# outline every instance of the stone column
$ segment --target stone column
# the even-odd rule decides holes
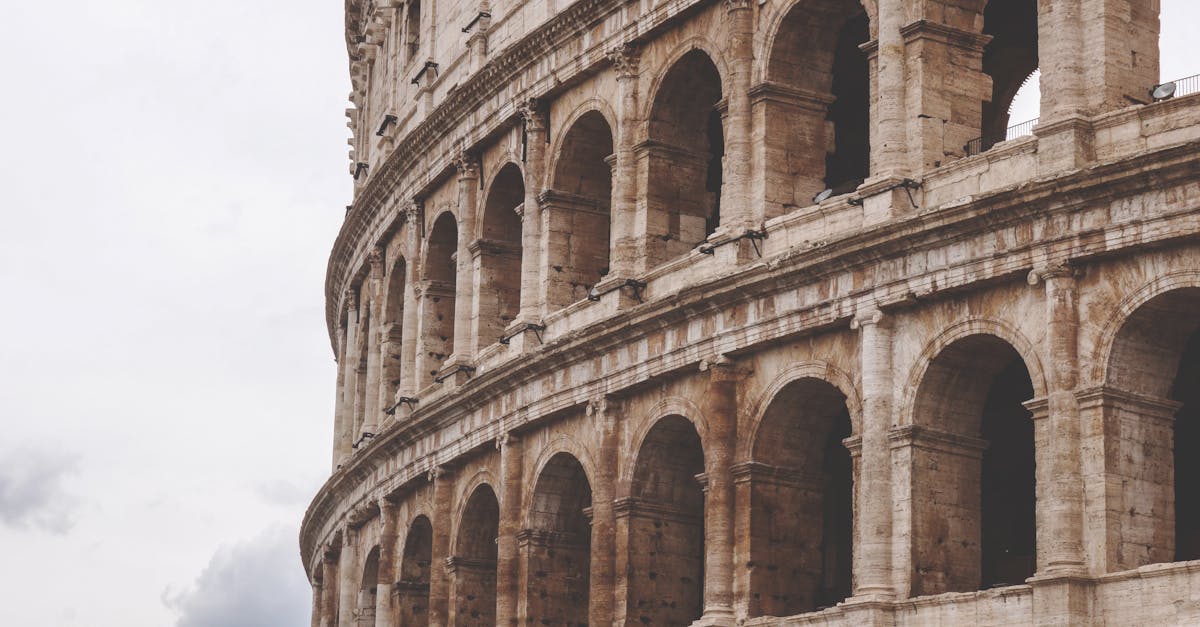
[[[474,289],[474,270],[469,245],[475,238],[475,221],[480,172],[478,159],[473,155],[464,151],[455,156],[454,164],[458,172],[458,237],[456,257],[456,289],[453,352],[437,376],[454,385],[465,381],[465,368],[469,368],[472,361],[471,347],[474,346],[472,316],[472,308]]]
[[[1090,120],[1086,117],[1087,99],[1086,66],[1097,61],[1086,59],[1084,51],[1081,0],[1038,0],[1039,59],[1041,74],[1041,113],[1035,133],[1039,138],[1038,155],[1040,172],[1051,172],[1081,167],[1092,158],[1092,137]]]
[[[860,331],[862,403],[859,474],[856,479],[857,515],[854,549],[855,596],[865,600],[894,598],[895,588],[892,578],[893,508],[889,431],[892,424],[893,380],[891,319],[878,309],[871,308],[858,314],[851,325]]]
[[[874,123],[878,128],[879,147],[872,147],[877,157],[874,161],[879,175],[901,177],[907,172],[906,89],[904,38],[901,31],[906,22],[905,0],[878,0],[878,10],[877,95],[875,99]]]
[[[418,390],[417,363],[417,348],[419,341],[418,329],[419,323],[419,306],[416,287],[419,275],[417,270],[421,257],[421,234],[424,228],[424,212],[420,201],[415,200],[405,211],[407,227],[406,236],[406,245],[407,251],[402,338],[401,353],[401,372],[400,395],[404,396],[415,397]],[[400,412],[409,412],[410,408],[404,406],[397,408],[396,419],[404,417]]]
[[[323,599],[323,592],[321,583],[316,581],[310,581],[312,594],[310,621],[310,627],[321,627],[321,614]]]
[[[1045,282],[1047,329],[1050,359],[1046,405],[1049,419],[1035,421],[1037,483],[1037,549],[1039,574],[1080,573],[1084,570],[1082,533],[1083,525],[1083,490],[1081,470],[1079,409],[1075,392],[1078,379],[1078,334],[1079,320],[1076,281],[1073,269],[1064,264],[1031,273],[1031,283],[1041,279]]]
[[[520,103],[518,110],[524,122],[525,138],[524,199],[521,218],[522,222],[520,310],[514,324],[533,324],[540,323],[543,311],[543,280],[541,276],[541,213],[538,198],[541,190],[545,167],[546,121],[540,103],[533,99]]]
[[[701,371],[708,371],[710,378],[704,413],[708,420],[707,465],[705,474],[706,492],[704,513],[705,523],[704,609],[702,623],[713,625],[731,625],[734,619],[733,604],[733,560],[735,517],[734,507],[735,499],[732,470],[737,438],[737,412],[738,384],[747,373],[722,356],[715,361],[701,363]]]
[[[433,484],[433,514],[432,529],[429,604],[429,627],[447,627],[449,618],[449,580],[445,564],[449,554],[453,497],[453,474],[440,466],[429,470],[429,479]]]
[[[627,44],[609,52],[607,56],[616,74],[618,89],[618,122],[616,132],[616,171],[614,175],[609,279],[620,281],[633,276],[638,253],[633,225],[636,213],[637,191],[637,166],[634,148],[638,126],[638,95],[637,88],[640,51],[633,45]]]
[[[488,51],[488,33],[492,18],[480,16],[474,26],[474,30],[468,38],[468,48],[470,52],[469,71],[474,74],[486,63]],[[482,14],[490,14],[489,4],[486,0],[480,4],[478,11]]]
[[[520,560],[517,535],[521,528],[522,474],[522,448],[520,440],[510,434],[506,434],[497,439],[497,447],[501,452],[501,460],[503,492],[500,507],[497,544],[497,600],[496,615],[497,625],[516,625],[520,585]]]
[[[338,627],[338,562],[340,552],[338,548],[327,547],[322,557],[322,595],[320,615],[320,627]]]
[[[721,204],[721,229],[737,235],[763,220],[760,203],[755,203],[759,209],[757,216],[751,210],[751,190],[752,163],[750,86],[753,72],[753,11],[750,0],[725,0],[726,22],[730,41],[728,50],[730,85],[726,98],[728,105],[725,134],[724,174]],[[738,246],[749,248],[750,241],[740,240]]]
[[[589,606],[589,625],[614,625],[615,563],[616,550],[615,485],[617,480],[620,436],[616,410],[612,402],[605,397],[600,397],[589,402],[587,411],[593,420],[598,442],[594,483],[592,487],[592,513]]]
[[[365,330],[366,336],[364,344],[367,352],[366,383],[362,432],[377,433],[382,411],[380,404],[380,390],[382,386],[382,370],[381,365],[383,310],[380,294],[383,277],[384,254],[382,248],[376,247],[370,251],[367,258],[369,267],[368,276],[364,281],[364,286],[370,293],[368,324]],[[356,435],[356,439],[361,438],[361,433]]]
[[[381,532],[379,550],[378,573],[375,615],[375,627],[394,627],[396,620],[392,591],[396,579],[397,545],[398,540],[396,508],[394,502],[382,497],[379,501],[381,524]]]
[[[357,435],[358,418],[356,401],[361,358],[358,351],[359,319],[359,301],[357,291],[352,288],[347,291],[345,298],[347,313],[347,318],[344,351],[345,373],[342,389],[342,423],[340,438],[344,440],[344,454],[343,463],[353,452],[352,446]]]
[[[350,453],[349,430],[346,425],[347,417],[345,411],[345,386],[348,372],[346,341],[348,330],[346,324],[340,323],[338,327],[337,346],[337,379],[335,395],[335,422],[333,456],[333,471],[337,470]]]
[[[338,568],[338,604],[337,623],[339,627],[347,627],[355,624],[355,611],[357,607],[357,587],[355,583],[356,575],[359,568],[358,557],[356,549],[357,531],[347,526],[342,533],[342,546]]]

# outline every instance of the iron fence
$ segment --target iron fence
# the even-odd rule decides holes
[[[1175,90],[1172,97],[1177,97],[1184,96],[1200,92],[1200,75],[1195,75],[1163,83],[1163,85],[1175,83]]]
[[[1002,134],[986,135],[972,140],[963,147],[967,157],[980,154],[990,148],[997,143],[1032,134],[1039,120],[1035,118],[1009,127]]]

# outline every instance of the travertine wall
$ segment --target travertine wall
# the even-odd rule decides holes
[[[576,2],[349,1],[347,8],[356,197],[331,254],[327,286],[331,338],[338,360],[333,474],[312,503],[301,531],[301,552],[313,582],[313,626],[672,624],[1196,624],[1200,617],[1200,507],[1186,485],[1200,437],[1195,377],[1200,373],[1200,95],[1141,105],[1157,78],[1157,3],[1082,0],[1012,3],[876,0]],[[989,127],[1007,124],[1003,103],[1029,73],[1032,58],[1049,86],[1034,135],[991,146]]]

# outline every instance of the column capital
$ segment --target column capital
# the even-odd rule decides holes
[[[369,267],[370,274],[374,277],[378,277],[382,275],[383,271],[383,263],[385,256],[385,246],[381,245],[372,248],[367,254],[366,260]]]
[[[638,73],[641,51],[637,45],[630,43],[625,43],[607,52],[605,56],[612,64],[617,73],[619,79],[636,77]]]
[[[542,101],[536,98],[527,98],[518,102],[516,106],[516,110],[523,120],[527,132],[542,132],[546,130],[546,121],[544,115],[544,109]]]
[[[701,360],[699,367],[700,372],[708,372],[714,380],[727,381],[738,381],[752,374],[752,369],[740,364],[724,355],[719,355],[713,358]]]
[[[424,208],[424,204],[423,200],[417,198],[413,198],[402,208],[401,212],[404,216],[405,221],[411,225],[415,225],[419,220]]]
[[[452,163],[457,171],[460,180],[467,179],[477,179],[479,176],[480,164],[478,157],[471,152],[464,149],[459,149],[452,158]]]
[[[748,9],[750,8],[750,0],[723,0],[723,3],[727,11],[731,12]]]
[[[868,326],[878,326],[884,328],[889,328],[894,321],[893,317],[877,307],[871,306],[871,307],[858,311],[851,321],[850,325],[852,330],[858,330]]]
[[[427,470],[427,480],[432,483],[444,477],[448,477],[448,471],[443,465],[436,465]]]
[[[513,435],[511,431],[509,431],[498,436],[495,440],[495,446],[496,450],[503,450],[506,448],[519,442],[520,440],[517,436]]]
[[[1040,282],[1046,281],[1059,278],[1074,278],[1079,276],[1079,269],[1068,261],[1063,261],[1039,266],[1032,269],[1028,275],[1027,280],[1030,286],[1035,286]]]
[[[358,307],[358,296],[357,291],[352,288],[348,288],[345,292],[344,296],[344,300],[347,310],[356,310]]]

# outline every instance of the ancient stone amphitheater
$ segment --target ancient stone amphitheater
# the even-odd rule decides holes
[[[299,545],[313,588],[312,625],[322,627],[418,625],[1200,625],[1200,124],[1198,80],[1159,85],[1158,0],[347,0],[345,26],[353,88],[349,110],[355,195],[330,256],[326,286],[328,330],[339,363],[332,474],[306,512]],[[1018,126],[1008,113],[1015,92],[1040,67],[1041,119]]]

